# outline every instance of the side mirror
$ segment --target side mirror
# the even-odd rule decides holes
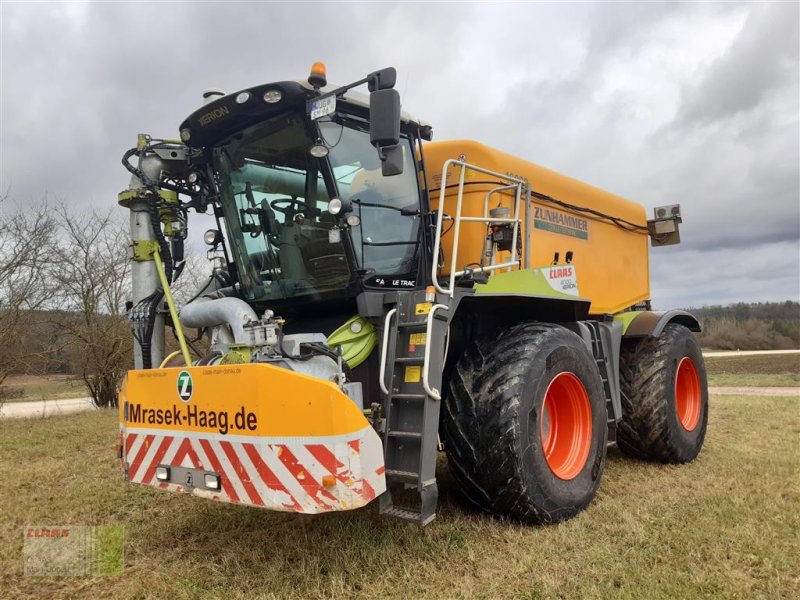
[[[402,148],[400,144],[400,95],[395,89],[377,89],[370,93],[370,141],[377,149],[381,162],[382,175],[387,176],[398,175],[403,172],[403,159]]]
[[[381,171],[383,176],[392,176],[402,174],[404,169],[404,157],[402,145],[398,144],[390,147],[385,147],[379,150],[382,154],[381,159]]]
[[[398,144],[400,139],[400,95],[395,89],[379,89],[370,93],[370,142],[377,147],[393,146]]]

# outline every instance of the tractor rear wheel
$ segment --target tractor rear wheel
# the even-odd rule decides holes
[[[667,463],[683,463],[693,460],[701,450],[705,438],[708,415],[708,396],[706,372],[700,347],[691,332],[684,326],[671,323],[666,326],[660,337],[643,339],[636,342],[623,344],[621,355],[620,381],[622,394],[622,417],[617,430],[617,446],[626,454],[643,459]]]
[[[453,372],[442,408],[442,436],[452,473],[467,498],[483,510],[531,523],[549,523],[571,518],[592,501],[600,482],[606,456],[607,412],[601,379],[594,360],[580,337],[566,328],[552,324],[530,323],[511,327],[495,340],[479,340],[468,347]]]

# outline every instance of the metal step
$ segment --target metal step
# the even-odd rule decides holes
[[[421,522],[421,514],[419,511],[393,506],[387,509],[382,513],[385,515],[401,519],[416,522]]]
[[[395,359],[395,363],[400,364],[423,364],[424,360],[424,357],[399,357]]]
[[[388,477],[394,477],[399,479],[408,480],[415,482],[417,482],[419,477],[419,473],[415,472],[390,469],[386,469],[384,474]]]
[[[397,325],[398,328],[411,328],[416,327],[423,328],[427,328],[427,325],[426,321],[414,321],[410,322],[398,322]]]
[[[422,433],[420,432],[400,431],[396,430],[388,431],[388,435],[392,437],[422,439]]]
[[[394,400],[423,400],[427,398],[426,394],[402,393],[393,393],[391,397],[393,401]]]

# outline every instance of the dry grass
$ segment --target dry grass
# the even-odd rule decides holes
[[[0,401],[10,402],[44,400],[51,400],[67,398],[75,398],[88,396],[88,391],[83,381],[72,375],[47,375],[43,376],[25,375],[11,375],[4,382],[0,392]]]
[[[790,387],[800,386],[800,354],[777,354],[773,355],[757,355],[726,357],[706,357],[705,361],[709,379],[709,386],[760,386],[767,387],[771,386]]]
[[[353,512],[307,517],[213,503],[122,483],[113,453],[116,435],[115,415],[101,412],[35,421],[0,421],[0,588],[4,597],[233,598],[379,598],[433,597],[438,598],[791,598],[800,595],[797,537],[800,520],[797,441],[800,430],[800,408],[795,398],[713,397],[707,446],[696,462],[682,466],[653,465],[624,458],[612,449],[600,493],[589,509],[568,523],[547,527],[526,527],[480,515],[463,506],[444,462],[440,466],[441,509],[437,521],[426,529],[379,518],[375,506]],[[125,573],[121,578],[35,578],[22,576],[22,526],[55,524],[121,524],[125,526]]]

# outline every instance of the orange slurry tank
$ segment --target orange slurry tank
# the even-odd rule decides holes
[[[252,363],[220,366],[139,370],[129,371],[120,393],[121,455],[124,474],[129,481],[178,492],[189,492],[209,499],[306,514],[359,508],[386,491],[381,439],[353,402],[332,383],[270,365]]]
[[[650,297],[649,287],[648,240],[645,208],[640,205],[577,180],[473,141],[445,141],[426,144],[424,151],[432,210],[438,210],[443,166],[448,159],[456,159],[493,171],[527,180],[532,191],[584,209],[579,211],[534,197],[528,215],[524,206],[521,211],[523,255],[525,243],[530,243],[530,267],[546,267],[552,265],[558,253],[558,264],[565,264],[569,252],[577,276],[578,296],[591,301],[590,312],[595,315],[619,312]],[[462,216],[483,216],[485,193],[499,185],[489,176],[469,169],[465,175]],[[459,269],[480,263],[486,230],[486,224],[475,222],[462,222],[459,239],[458,260]],[[445,214],[454,214],[460,169],[452,166],[446,176]],[[453,229],[441,237],[447,273],[453,248]],[[513,210],[513,195],[493,194],[490,201],[490,209],[501,205]],[[588,211],[596,211],[642,228],[623,227]]]

